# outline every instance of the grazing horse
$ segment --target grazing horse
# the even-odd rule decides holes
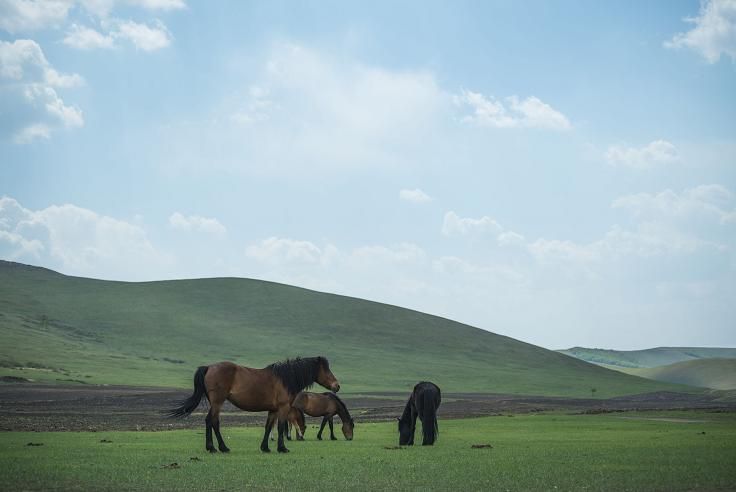
[[[322,438],[322,433],[326,424],[329,424],[330,434],[330,440],[336,440],[333,429],[333,418],[335,414],[339,415],[342,422],[342,432],[347,440],[353,440],[354,422],[345,404],[335,393],[327,392],[320,394],[306,392],[302,392],[298,394],[293,403],[293,408],[313,417],[318,417],[322,416],[323,418],[317,437],[320,441]],[[297,435],[297,440],[303,440],[303,428],[302,435]]]
[[[197,369],[194,376],[194,393],[176,408],[169,412],[170,417],[183,417],[192,413],[205,395],[210,403],[210,409],[205,420],[206,426],[206,449],[211,452],[216,452],[212,439],[213,429],[221,452],[229,452],[220,432],[219,414],[226,399],[240,409],[254,412],[269,411],[260,450],[269,453],[268,438],[275,419],[278,419],[278,452],[289,452],[284,443],[284,434],[288,425],[287,419],[293,400],[299,392],[312,386],[315,382],[332,391],[339,391],[340,385],[330,369],[328,359],[321,357],[315,357],[290,359],[272,364],[262,369],[255,369],[237,365],[231,362],[222,362],[208,366],[202,366]]]
[[[440,388],[432,382],[420,382],[415,386],[411,395],[406,405],[402,415],[398,420],[399,430],[399,445],[413,445],[416,421],[417,415],[422,422],[423,438],[422,445],[433,445],[438,434],[438,427],[436,413],[441,401],[441,395]]]

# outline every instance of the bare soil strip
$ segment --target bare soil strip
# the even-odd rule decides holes
[[[92,431],[115,430],[163,430],[202,427],[206,408],[204,404],[189,418],[178,420],[166,418],[163,413],[190,395],[191,391],[178,389],[113,386],[71,386],[18,383],[2,383],[0,387],[0,431]],[[552,411],[565,411],[575,413],[602,413],[635,410],[709,409],[715,411],[736,411],[736,402],[719,402],[713,395],[660,392],[608,399],[581,399],[516,395],[465,393],[443,393],[443,402],[439,411],[441,418],[458,418]],[[384,421],[400,416],[407,393],[393,392],[389,393],[368,393],[361,395],[344,395],[344,400],[357,421]],[[227,404],[224,410],[223,425],[263,425],[265,414],[243,412]],[[309,423],[319,423],[316,419]]]

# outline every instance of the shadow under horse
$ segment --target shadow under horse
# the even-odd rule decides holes
[[[202,398],[206,397],[210,404],[210,409],[206,417],[206,450],[212,452],[216,452],[212,438],[213,429],[218,442],[218,447],[221,452],[228,452],[229,448],[225,444],[221,434],[219,417],[223,404],[227,400],[242,410],[254,412],[269,411],[260,450],[269,453],[268,438],[275,419],[278,421],[278,438],[277,451],[289,452],[284,443],[288,415],[295,397],[300,392],[316,383],[335,392],[339,391],[340,385],[330,369],[328,359],[321,357],[315,357],[289,359],[258,369],[240,366],[231,362],[222,362],[212,365],[199,367],[194,374],[194,393],[168,414],[172,417],[184,417],[190,415],[198,406]]]
[[[339,416],[342,422],[342,433],[348,441],[353,440],[354,422],[345,404],[335,393],[327,392],[321,394],[306,392],[302,392],[298,394],[293,403],[293,408],[313,417],[323,417],[319,431],[317,435],[317,439],[322,440],[322,435],[325,425],[329,423],[330,437],[331,440],[336,440],[333,428],[333,419],[336,414]],[[300,434],[297,426],[297,440],[303,440],[304,426],[302,425]]]
[[[420,382],[414,388],[400,418],[398,418],[399,436],[399,445],[413,445],[417,416],[421,420],[422,424],[423,438],[422,445],[433,445],[438,435],[437,412],[441,402],[441,392],[439,387],[433,383],[429,382]]]

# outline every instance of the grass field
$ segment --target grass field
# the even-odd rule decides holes
[[[257,368],[289,356],[327,355],[345,392],[382,391],[409,391],[418,380],[431,379],[446,391],[506,393],[586,397],[594,387],[599,398],[663,390],[695,391],[685,387],[643,379],[602,368],[562,354],[442,318],[383,304],[255,280],[227,278],[137,283],[111,282],[66,276],[43,269],[0,260],[0,376],[13,376],[39,381],[148,386],[189,387],[195,367],[227,359]]]
[[[315,428],[308,429],[306,442],[289,443],[291,454],[263,454],[258,450],[261,428],[223,428],[232,453],[211,455],[204,451],[202,431],[63,433],[0,433],[0,482],[4,490],[241,490],[253,487],[261,489],[354,490],[416,489],[453,490],[730,490],[736,489],[736,415],[699,412],[600,414],[596,415],[535,415],[440,421],[440,439],[436,446],[392,449],[398,443],[394,423],[366,423],[357,425],[355,441],[315,441]],[[491,444],[493,448],[473,449],[472,444]],[[28,446],[29,441],[43,446]]]

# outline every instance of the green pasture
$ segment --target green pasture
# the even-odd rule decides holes
[[[0,482],[5,490],[242,490],[250,488],[281,490],[557,490],[733,490],[736,486],[736,415],[699,412],[647,413],[572,415],[557,414],[489,417],[474,419],[440,421],[440,438],[436,446],[396,448],[397,436],[394,423],[358,423],[355,441],[315,441],[315,428],[308,429],[306,442],[290,442],[291,454],[263,454],[257,449],[262,429],[224,427],[224,435],[233,452],[211,455],[203,450],[203,431],[61,433],[0,432]],[[473,444],[490,444],[492,448],[473,449]]]

